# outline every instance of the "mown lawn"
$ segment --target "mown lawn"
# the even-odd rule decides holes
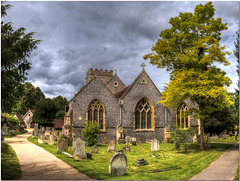
[[[217,139],[212,139],[211,137],[210,141],[212,142],[227,143],[237,143],[239,140],[239,135],[236,141],[235,136],[232,136],[232,138],[228,137],[226,137],[226,139],[219,138]]]
[[[130,146],[132,152],[124,152],[127,157],[127,175],[121,176],[112,176],[108,174],[109,165],[109,161],[113,153],[107,151],[107,145],[105,144],[98,146],[100,152],[96,154],[92,154],[93,159],[86,162],[73,161],[73,158],[67,158],[67,156],[63,154],[57,154],[57,142],[55,142],[55,145],[41,144],[38,143],[37,137],[29,137],[28,140],[37,145],[42,147],[62,160],[78,170],[83,173],[91,177],[96,179],[107,180],[186,180],[197,174],[207,167],[228,149],[233,145],[227,144],[213,143],[213,148],[208,148],[204,151],[200,151],[199,146],[195,144],[189,144],[189,149],[186,154],[183,150],[179,151],[173,151],[174,144],[160,144],[160,151],[156,153],[151,152],[151,144],[147,143],[135,146]],[[143,158],[150,164],[138,167],[134,164],[139,158]],[[123,148],[124,144],[116,144],[116,151]],[[72,154],[72,148],[70,145],[68,148],[68,153]],[[87,146],[85,151],[90,152],[90,147]],[[157,157],[151,157],[150,154],[155,154]],[[160,170],[164,170],[160,172],[155,172]]]
[[[234,178],[234,180],[239,180],[239,165],[238,167],[237,174]]]
[[[20,178],[22,172],[21,171],[18,159],[15,152],[10,145],[9,145],[5,143],[1,143],[1,179],[4,180],[15,180]]]
[[[9,134],[3,137],[5,138],[9,138],[22,134],[29,132],[26,130],[25,130],[22,132],[19,131],[18,133],[14,134]]]

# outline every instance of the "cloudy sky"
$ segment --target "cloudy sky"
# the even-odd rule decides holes
[[[14,28],[25,27],[28,32],[36,32],[34,39],[44,40],[38,45],[38,49],[33,51],[29,60],[32,64],[32,68],[29,72],[28,79],[34,85],[40,87],[46,96],[51,98],[60,95],[66,97],[69,101],[85,83],[86,74],[89,68],[116,69],[118,75],[127,86],[132,83],[142,69],[140,65],[144,62],[146,65],[146,70],[160,91],[162,91],[165,83],[169,81],[169,73],[164,69],[158,69],[142,59],[144,55],[151,52],[151,47],[157,41],[159,33],[163,30],[170,27],[168,22],[171,17],[178,16],[179,12],[193,12],[196,5],[208,2],[190,1],[185,1],[131,2],[88,2],[74,1],[70,2],[58,1],[21,1],[12,1],[8,2],[14,7],[7,11],[8,15],[2,19],[5,22],[12,22]],[[228,23],[228,30],[222,32],[222,37],[221,44],[226,46],[226,50],[231,52],[235,49],[234,44],[239,24],[239,2],[219,1],[221,2],[213,2],[216,18],[221,17],[224,23]],[[220,66],[233,81],[229,91],[234,91],[238,77],[236,71],[236,59],[233,54],[226,57],[231,64],[229,67]]]

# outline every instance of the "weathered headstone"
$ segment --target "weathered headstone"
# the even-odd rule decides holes
[[[50,135],[50,130],[48,129],[46,129],[45,134],[45,136]]]
[[[132,137],[131,140],[131,144],[135,146],[136,146],[136,143],[137,141],[135,137]]]
[[[193,139],[193,143],[197,143],[197,136],[198,135],[194,134]]]
[[[98,148],[95,144],[95,146],[91,147],[90,153],[98,153]]]
[[[45,137],[47,141],[48,142],[49,142],[50,136],[51,135],[46,135]]]
[[[159,140],[155,139],[153,139],[151,145],[151,151],[159,151]]]
[[[102,140],[103,145],[104,144],[107,144],[108,142],[108,140],[106,136],[104,136]]]
[[[87,157],[85,145],[85,142],[79,138],[77,138],[73,140],[73,144],[72,148],[73,150],[74,160],[83,161],[87,161]]]
[[[58,132],[55,130],[54,129],[51,133],[51,135],[56,136],[54,137],[58,137]]]
[[[50,145],[54,145],[54,136],[53,135],[49,135],[48,145],[49,144]]]
[[[137,166],[140,166],[148,164],[143,158],[141,158],[136,161]]]
[[[8,134],[8,127],[4,125],[2,128],[2,132],[4,136]]]
[[[108,148],[107,151],[115,151],[115,149],[116,145],[114,140],[110,140],[108,144]]]
[[[119,153],[115,153],[111,158],[109,164],[109,174],[116,176],[121,176],[126,174],[127,172],[127,156],[126,158],[125,154],[121,153],[117,152]]]
[[[60,137],[62,134],[62,132],[57,133],[59,134]]]
[[[63,151],[67,151],[68,149],[68,140],[66,139],[59,139],[58,141],[57,150]]]
[[[206,143],[210,143],[210,133],[207,133],[206,139]]]
[[[38,143],[45,143],[45,137],[44,133],[39,133],[38,138]]]
[[[125,139],[125,141],[126,145],[130,145],[131,143],[131,137],[130,136],[126,136]]]

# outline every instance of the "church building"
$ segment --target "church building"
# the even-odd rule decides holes
[[[115,140],[119,141],[127,136],[136,137],[137,141],[144,142],[155,138],[161,141],[166,141],[169,136],[170,127],[174,124],[182,124],[184,129],[191,125],[198,133],[198,121],[189,117],[185,118],[181,118],[181,112],[185,110],[190,106],[187,102],[181,105],[177,111],[169,110],[161,104],[157,104],[161,96],[160,92],[145,70],[145,65],[142,64],[143,69],[142,70],[134,81],[128,87],[123,83],[116,73],[113,76],[113,70],[89,69],[86,76],[86,85],[81,88],[69,102],[66,108],[66,114],[64,120],[63,133],[75,137],[82,137],[81,132],[85,120],[96,121],[100,124],[100,129],[101,131],[98,142],[103,142],[103,140]]]

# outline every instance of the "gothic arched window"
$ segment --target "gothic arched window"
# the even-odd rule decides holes
[[[188,128],[189,125],[190,127],[190,116],[184,115],[184,112],[188,110],[188,106],[187,108],[186,104],[182,104],[178,107],[177,111],[176,124],[181,128]]]
[[[146,98],[142,98],[137,104],[135,110],[135,129],[138,130],[151,130],[153,129],[154,121],[154,113],[152,104]]]
[[[88,107],[87,113],[87,117],[86,115],[87,120],[92,121],[92,122],[95,121],[99,123],[100,124],[100,128],[101,130],[105,130],[105,112],[103,104],[98,100],[96,99],[92,101],[91,102]]]

